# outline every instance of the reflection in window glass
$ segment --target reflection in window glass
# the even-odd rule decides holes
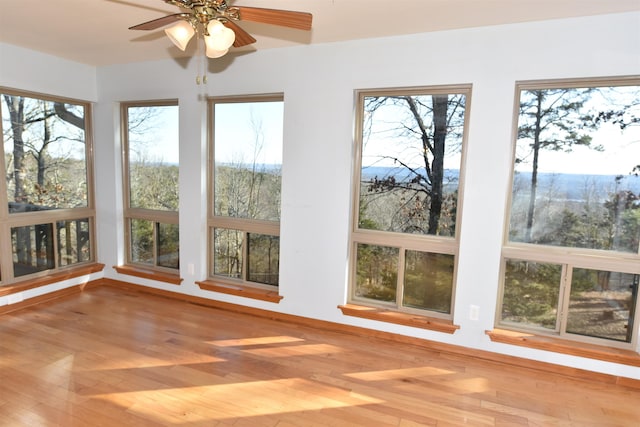
[[[570,333],[631,343],[633,318],[638,285],[639,274],[627,274],[616,272],[586,269],[574,268],[572,276],[571,291],[566,331]]]
[[[539,327],[554,330],[556,329],[556,317],[558,313],[559,294],[562,270],[562,266],[557,264],[541,263],[513,260],[506,260],[503,302],[501,316],[502,321],[519,324],[528,327]]]
[[[558,246],[638,253],[640,239],[640,128],[637,124],[640,113],[640,87],[636,86],[562,88],[521,90],[520,107],[513,187],[509,237],[511,241]]]
[[[264,284],[278,286],[279,282],[279,236],[271,236],[262,234],[248,233],[248,250],[247,257],[248,281]]]
[[[53,244],[53,224],[40,224],[35,225],[11,228],[11,233],[14,271],[14,277],[18,277],[54,268],[55,264]]]
[[[84,107],[80,105],[50,101],[22,96],[4,94],[0,103],[2,111],[2,124],[4,140],[4,154],[6,170],[6,188],[10,213],[39,211],[88,206],[88,198],[86,158]]]
[[[453,286],[454,264],[454,255],[429,253],[416,251],[406,251],[405,260],[405,277],[403,305],[409,307],[446,313],[450,313]]]
[[[56,223],[57,231],[57,241],[58,257],[60,266],[70,265],[91,260],[90,259],[89,219],[85,218],[83,219],[60,221]]]

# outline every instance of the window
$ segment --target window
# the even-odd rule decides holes
[[[279,235],[281,176],[283,141],[283,99],[281,95],[270,96],[219,98],[210,100],[210,112],[213,128],[211,154],[210,188],[212,192],[209,211],[209,277],[217,282],[233,284],[246,284],[258,288],[276,290],[279,284]]]
[[[518,84],[517,127],[507,241],[503,250],[503,280],[497,320],[501,327],[614,347],[635,348],[637,341],[637,297],[640,266],[640,78],[625,78],[593,81],[527,82]]]
[[[144,268],[149,268],[177,274],[179,267],[179,245],[178,204],[179,200],[178,177],[179,160],[178,109],[177,102],[173,101],[157,102],[127,103],[122,105],[123,122],[125,126],[124,157],[125,230],[127,249],[127,264]]]
[[[458,243],[456,226],[460,207],[460,175],[470,92],[470,86],[456,86],[400,90],[362,91],[357,94],[358,112],[355,217],[352,235],[352,274],[349,303],[390,309],[398,311],[451,319]]]
[[[0,97],[4,158],[2,169],[4,180],[0,181],[0,201],[6,208],[0,210],[0,283],[6,285],[53,271],[94,261],[93,232],[95,215],[92,198],[92,183],[90,103],[49,97],[0,88]]]

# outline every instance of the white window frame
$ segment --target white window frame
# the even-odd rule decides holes
[[[62,102],[84,107],[84,128],[85,162],[87,182],[87,205],[83,207],[56,209],[34,212],[8,213],[8,199],[5,178],[0,181],[0,213],[0,286],[4,286],[31,280],[76,267],[95,263],[96,245],[95,224],[93,141],[93,121],[92,104],[86,101],[0,87],[0,93],[14,96],[18,96],[54,102]],[[52,243],[54,263],[53,268],[15,277],[13,265],[13,252],[11,236],[11,229],[18,227],[35,226],[36,225],[52,225]],[[89,260],[66,265],[61,265],[58,252],[58,223],[62,221],[85,220],[89,221]],[[0,166],[0,173],[6,177],[6,168],[4,160]],[[4,154],[4,137],[0,141]],[[0,120],[0,128],[3,126]]]
[[[124,207],[123,208],[125,245],[125,264],[131,266],[144,269],[154,270],[172,275],[179,275],[179,268],[171,268],[159,265],[158,256],[157,227],[161,224],[179,225],[179,214],[178,210],[172,211],[138,208],[132,208],[130,203],[129,148],[128,109],[138,107],[151,107],[178,106],[178,99],[166,100],[134,101],[121,103],[122,154],[123,188]],[[153,264],[136,262],[132,259],[131,232],[132,220],[143,220],[150,221],[153,225]]]
[[[469,83],[464,85],[454,85],[356,90],[355,159],[353,173],[353,199],[350,240],[349,285],[347,303],[378,308],[421,316],[426,316],[451,321],[454,315],[460,234],[464,195],[464,178],[466,151],[471,107],[472,87]],[[394,232],[364,229],[358,228],[361,183],[364,101],[366,97],[374,96],[431,95],[442,95],[445,94],[465,94],[464,126],[463,131],[458,183],[458,192],[456,208],[456,223],[455,236],[451,237],[409,234]],[[452,255],[454,264],[451,301],[449,313],[403,306],[405,253],[410,250],[426,253]],[[357,249],[358,244],[369,244],[397,248],[399,252],[397,266],[396,299],[393,303],[356,297]]]
[[[247,276],[249,271],[248,266],[249,252],[248,234],[259,234],[280,237],[280,221],[270,221],[215,215],[214,209],[215,197],[215,185],[214,181],[215,173],[215,104],[251,103],[268,102],[280,102],[284,104],[284,94],[280,93],[272,94],[244,95],[232,96],[212,97],[208,99],[208,111],[207,115],[209,123],[208,164],[208,208],[207,231],[207,262],[208,280],[212,282],[235,286],[239,285],[266,291],[278,292],[279,285],[272,285],[250,281]],[[235,278],[214,274],[214,229],[225,229],[236,230],[243,233],[242,264],[242,278]]]
[[[610,78],[541,80],[516,82],[511,151],[511,174],[508,190],[504,227],[499,289],[495,317],[495,325],[502,329],[523,332],[615,348],[637,350],[639,342],[638,337],[640,333],[640,313],[639,300],[635,302],[635,315],[632,320],[633,324],[632,339],[630,343],[595,337],[580,335],[566,332],[572,271],[573,268],[608,271],[632,274],[640,274],[640,247],[637,254],[611,251],[570,247],[551,246],[532,243],[510,242],[509,238],[513,180],[519,120],[520,93],[524,90],[564,88],[603,87],[622,85],[640,85],[640,77],[614,77]],[[502,316],[506,267],[507,260],[556,264],[562,267],[561,279],[559,286],[558,314],[556,316],[556,325],[554,330],[502,320]]]

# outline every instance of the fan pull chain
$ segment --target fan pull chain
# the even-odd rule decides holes
[[[207,84],[206,63],[207,63],[206,58],[204,52],[201,52],[201,42],[200,37],[197,40],[197,51],[196,55],[198,59],[197,60],[197,69],[196,84],[198,85],[202,84],[205,85]],[[203,58],[205,65],[203,67]],[[202,70],[202,76],[199,74]]]

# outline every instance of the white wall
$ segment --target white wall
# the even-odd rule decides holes
[[[640,74],[640,13],[623,14],[433,33],[381,39],[260,51],[235,58],[231,63],[213,61],[208,86],[196,85],[197,58],[179,63],[171,60],[104,67],[97,69],[96,139],[99,261],[106,264],[106,276],[160,288],[274,311],[376,329],[611,374],[640,379],[640,368],[626,366],[490,342],[484,331],[493,328],[510,163],[511,131],[516,80],[612,76]],[[336,306],[346,301],[348,246],[350,221],[353,150],[354,89],[461,84],[473,84],[467,152],[458,273],[454,320],[462,328],[452,335],[343,316]],[[284,159],[282,196],[280,293],[284,298],[279,305],[199,290],[193,281],[206,278],[206,157],[205,96],[271,93],[285,93]],[[122,262],[122,199],[117,105],[118,101],[177,98],[180,104],[180,208],[182,285],[178,287],[119,275],[110,267]],[[469,304],[480,306],[480,320],[468,321]],[[187,265],[195,265],[195,275],[188,274]],[[32,56],[26,52],[18,52],[19,56]]]
[[[97,100],[96,69],[93,67],[45,54],[27,50],[11,45],[0,43],[0,86],[45,94],[84,100],[93,102]]]

